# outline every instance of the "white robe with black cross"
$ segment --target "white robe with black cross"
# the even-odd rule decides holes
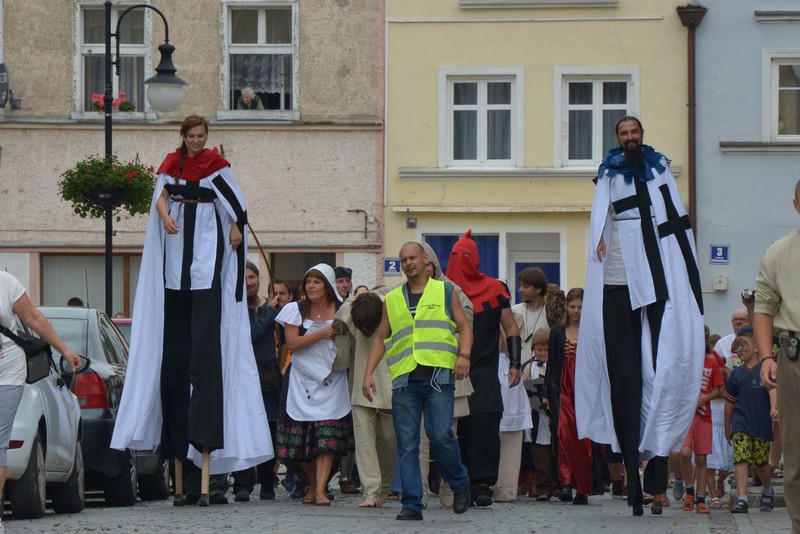
[[[575,402],[578,436],[611,445],[615,453],[620,451],[612,413],[603,323],[604,264],[597,258],[596,250],[602,236],[609,243],[610,224],[606,224],[610,203],[614,204],[622,256],[633,310],[642,311],[642,389],[640,457],[665,456],[681,447],[693,419],[700,387],[704,357],[704,331],[701,290],[693,234],[673,176],[666,161],[662,160],[665,170],[661,175],[653,168],[654,179],[643,183],[637,177],[628,185],[622,175],[609,176],[608,171],[597,179],[591,216],[585,289],[576,358],[576,385]],[[645,307],[663,299],[665,303],[657,349],[657,365],[654,371],[650,331]]]
[[[215,217],[197,217],[206,220],[215,228],[195,228],[193,254],[195,260],[189,269],[190,287],[181,286],[181,273],[186,272],[181,258],[173,257],[165,259],[165,239],[186,239],[179,219],[179,235],[167,235],[154,206],[166,183],[175,183],[172,177],[163,173],[158,176],[150,211],[134,308],[130,353],[126,379],[111,445],[115,449],[153,450],[161,441],[162,416],[160,382],[164,326],[164,288],[177,289],[201,289],[210,284],[216,253],[216,240],[208,235],[224,240],[222,265],[220,278],[222,308],[220,328],[224,408],[223,421],[224,448],[212,452],[210,456],[210,473],[217,474],[246,469],[275,457],[253,352],[246,298],[244,262],[247,245],[247,226],[243,230],[243,242],[235,251],[229,244],[230,228],[237,220],[246,221],[246,207],[241,190],[230,168],[226,167],[200,180],[199,185],[215,190],[216,200],[212,203],[197,203],[198,210],[215,210],[220,222],[221,232],[217,231]],[[189,444],[188,456],[199,468],[202,463],[202,453]],[[202,260],[207,252],[208,262]]]

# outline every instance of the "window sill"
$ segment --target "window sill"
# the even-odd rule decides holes
[[[764,23],[771,23],[800,22],[800,11],[794,10],[755,10],[754,13],[757,22]]]
[[[471,179],[475,178],[508,179],[543,179],[556,178],[579,179],[593,178],[596,174],[596,168],[454,168],[398,168],[399,179]]]
[[[219,110],[216,116],[217,120],[236,121],[280,121],[284,122],[293,121],[298,121],[300,118],[300,112],[296,110]]]
[[[112,118],[114,122],[137,121],[156,120],[158,117],[157,113],[152,111],[142,112],[120,112],[116,111],[112,113]],[[104,121],[106,115],[102,112],[71,112],[71,119],[82,121]]]
[[[758,155],[781,154],[800,154],[800,142],[795,139],[790,141],[752,142],[721,141],[719,145],[722,152],[728,154],[747,154]]]
[[[618,0],[460,0],[460,6],[463,8],[541,8],[564,7],[589,7],[594,6],[607,8],[608,7],[616,7]]]

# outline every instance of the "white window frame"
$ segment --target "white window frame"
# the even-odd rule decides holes
[[[220,78],[221,82],[220,93],[220,109],[217,113],[217,118],[223,120],[265,120],[294,121],[300,119],[299,86],[299,31],[298,22],[299,16],[297,0],[222,0],[221,23],[222,60],[220,67]],[[230,55],[238,53],[253,53],[255,49],[261,51],[268,50],[272,53],[292,53],[292,109],[286,110],[241,110],[231,109],[229,96],[230,92]],[[230,45],[231,30],[230,13],[232,8],[256,8],[290,7],[292,11],[292,43],[276,45],[261,44],[253,45]],[[265,12],[260,10],[259,17],[264,16]],[[259,23],[259,32],[265,27]]]
[[[73,95],[75,110],[71,114],[71,119],[82,120],[104,120],[104,113],[97,111],[84,111],[83,106],[85,93],[84,80],[84,54],[90,53],[99,54],[105,57],[105,43],[83,45],[83,9],[88,8],[97,8],[104,9],[103,0],[85,0],[77,4],[73,24],[74,48],[75,52],[73,58],[73,76],[75,81],[73,85]],[[147,74],[155,71],[152,55],[152,17],[151,10],[143,8],[144,14],[144,41],[143,45],[120,44],[120,54],[124,56],[135,55],[142,55],[144,59],[144,71],[145,79],[149,78]],[[144,104],[144,111],[126,112],[117,112],[113,113],[115,121],[151,119],[157,118],[156,112],[151,110],[147,101],[145,87]],[[119,14],[129,7],[138,3],[150,3],[149,0],[138,2],[132,0],[123,4],[116,3],[112,7],[111,32],[115,31]],[[114,95],[118,95],[119,87],[119,78],[116,73],[116,66],[112,66],[113,88]],[[112,38],[111,45],[112,60],[116,52],[116,41]]]
[[[780,65],[795,64],[800,64],[800,49],[763,49],[762,54],[762,109],[761,140],[765,142],[790,142],[795,143],[800,142],[800,135],[780,135],[778,131],[779,81],[778,70]]]
[[[593,160],[568,160],[569,124],[568,86],[570,82],[589,81],[593,82],[628,81],[627,104],[627,115],[639,116],[640,69],[636,67],[555,67],[553,80],[554,110],[553,126],[554,138],[554,152],[553,157],[554,167],[595,168],[603,160],[602,145],[595,146],[595,141],[602,138],[602,120],[593,120]],[[603,104],[598,99],[599,91],[595,84],[595,97],[592,104],[594,111],[602,117]]]
[[[496,68],[445,67],[439,69],[439,167],[462,168],[483,168],[497,169],[522,167],[523,159],[523,122],[524,112],[523,103],[524,83],[523,71],[522,67]],[[494,81],[511,82],[511,121],[510,160],[485,160],[486,138],[486,129],[485,118],[488,107],[485,101],[478,100],[478,160],[453,160],[453,82],[472,82],[485,83]]]

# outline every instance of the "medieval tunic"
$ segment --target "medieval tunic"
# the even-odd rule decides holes
[[[704,344],[701,292],[692,232],[673,177],[665,158],[644,146],[646,154],[660,156],[657,160],[647,157],[647,176],[625,176],[619,171],[604,165],[600,168],[592,210],[583,311],[577,351],[575,406],[579,436],[610,445],[615,452],[622,450],[627,465],[641,459],[664,457],[681,446],[692,420],[700,387],[702,360],[696,356],[702,353]],[[597,258],[596,250],[602,236],[607,244],[618,243],[624,269],[624,286],[615,281],[605,282],[604,262]],[[629,337],[638,360],[630,361],[624,350],[606,354],[607,345],[625,343]],[[627,436],[633,445],[626,447],[621,441]],[[634,496],[635,491],[629,491],[629,504]],[[614,260],[616,250],[607,254]],[[615,226],[618,236],[610,235]]]
[[[199,466],[201,462],[200,446],[212,449],[210,471],[214,474],[245,469],[274,457],[263,403],[251,402],[261,396],[252,348],[244,287],[244,256],[246,249],[246,208],[241,191],[226,161],[214,150],[207,149],[193,158],[187,158],[179,170],[177,153],[170,154],[160,168],[146,234],[139,282],[136,295],[127,384],[123,394],[111,446],[117,449],[151,450],[162,441],[165,455],[191,459]],[[166,234],[154,206],[164,187],[170,193],[169,212],[180,228],[178,234]],[[228,243],[231,224],[237,224],[243,235],[243,243],[235,251]]]
[[[471,355],[469,375],[475,392],[469,397],[470,415],[459,420],[458,431],[462,454],[462,460],[469,470],[471,486],[492,486],[497,482],[500,454],[500,441],[499,434],[503,408],[503,403],[498,375],[501,315],[504,309],[510,309],[509,295],[502,283],[478,271],[479,260],[477,247],[469,231],[454,245],[448,264],[446,276],[460,287],[470,299],[474,308],[473,331],[474,339]]]

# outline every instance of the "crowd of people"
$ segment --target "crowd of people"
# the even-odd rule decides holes
[[[228,162],[206,144],[209,123],[195,115],[183,121],[181,148],[167,156],[159,171],[134,312],[129,387],[124,390],[113,447],[149,449],[159,443],[176,466],[176,504],[221,504],[228,501],[214,481],[233,473],[235,500],[248,500],[258,479],[261,499],[274,499],[279,464],[286,466],[284,484],[304,505],[331,506],[330,479],[338,469],[342,492],[362,492],[361,508],[377,507],[394,497],[403,503],[397,520],[421,520],[432,490],[455,514],[524,496],[583,505],[604,490],[626,499],[634,516],[663,513],[669,486],[686,511],[705,513],[721,504],[729,471],[735,472],[733,513],[747,512],[747,485],[751,470],[762,486],[761,511],[773,509],[772,476],[780,476],[779,397],[796,394],[783,385],[776,396],[774,356],[781,351],[796,355],[794,307],[785,312],[775,280],[784,274],[765,257],[754,295],[743,295],[746,310],[734,312],[734,334],[718,340],[715,351],[703,322],[703,308],[693,235],[666,157],[643,143],[644,128],[636,117],[620,118],[614,130],[620,147],[610,150],[596,177],[585,287],[564,292],[535,267],[518,274],[520,302],[512,306],[509,286],[480,272],[478,248],[468,230],[450,251],[446,272],[428,243],[407,242],[398,253],[406,281],[395,288],[352,286],[352,269],[318,263],[307,270],[295,297],[287,282],[270,278],[268,291],[261,289],[258,267],[246,261],[247,208]],[[787,453],[787,496],[796,489],[797,468]],[[773,315],[779,339],[774,351],[769,344]],[[195,464],[203,469],[200,487],[191,479]],[[797,381],[792,367],[780,379]]]

